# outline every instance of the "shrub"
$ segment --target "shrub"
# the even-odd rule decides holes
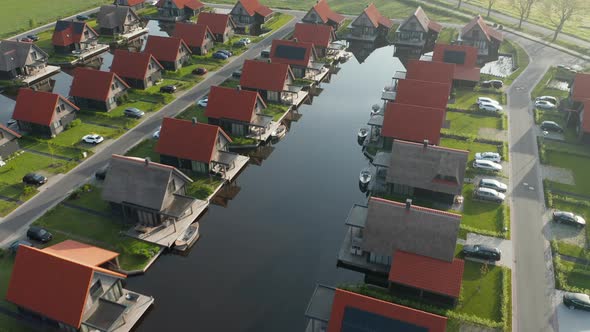
[[[74,120],[67,124],[66,126],[66,130],[73,128],[82,124],[82,121],[79,119],[74,119]]]
[[[35,194],[37,190],[34,186],[31,186],[25,185],[23,189],[23,196],[27,197]]]
[[[545,200],[546,207],[550,208],[553,207],[553,194],[552,194],[549,181],[546,179],[544,179],[543,182],[543,189]]]

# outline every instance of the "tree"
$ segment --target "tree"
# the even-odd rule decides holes
[[[522,25],[522,22],[528,18],[530,14],[531,9],[533,6],[537,1],[538,0],[512,0],[512,5],[516,10],[518,14],[519,18],[519,22],[518,29],[521,29]]]
[[[489,18],[490,16],[491,10],[496,1],[497,0],[487,0],[488,4],[487,12],[487,16],[485,17]]]
[[[460,8],[462,4],[462,0],[458,0],[457,10],[458,9]]]
[[[562,30],[565,23],[569,20],[574,17],[582,14],[584,10],[588,5],[587,0],[545,0],[545,4],[546,14],[549,18],[549,22],[555,26],[555,30],[552,42],[556,40],[559,34]]]

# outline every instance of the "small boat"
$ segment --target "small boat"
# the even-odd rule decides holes
[[[365,185],[369,183],[371,180],[371,176],[372,178],[371,172],[367,169],[363,169],[360,173],[359,179],[360,183]]]
[[[359,141],[364,141],[368,135],[369,131],[367,128],[361,128],[358,133],[358,137]]]
[[[278,128],[271,133],[271,138],[275,139],[279,139],[285,136],[286,134],[286,126],[283,124],[281,124]]]
[[[175,241],[175,249],[181,251],[185,251],[191,247],[200,237],[199,230],[199,222],[194,222],[196,223],[191,224],[180,238]]]
[[[378,104],[374,104],[371,108],[371,116],[373,116],[379,114],[381,110],[381,108]]]
[[[352,53],[350,52],[342,52],[339,58],[340,63],[341,62],[345,62],[349,60],[352,57]]]

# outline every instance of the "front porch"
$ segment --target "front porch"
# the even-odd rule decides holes
[[[253,121],[249,125],[249,133],[244,137],[254,139],[260,141],[267,141],[270,137],[273,131],[277,129],[281,124],[278,122],[272,121],[272,117],[263,115],[256,115]]]
[[[82,324],[82,331],[91,331],[95,329],[116,332],[129,332],[154,302],[154,298],[123,289],[123,293],[121,297],[115,301],[100,299],[97,307],[85,320]]]
[[[325,63],[312,63],[312,67],[308,67],[305,71],[305,75],[304,75],[303,79],[310,80],[315,81],[313,82],[319,83],[323,81],[329,73],[329,68],[325,67]]]
[[[303,90],[303,87],[295,85],[289,85],[288,90],[284,90],[281,94],[281,102],[284,104],[293,106],[297,107],[301,105],[309,95],[309,92]]]
[[[243,168],[247,165],[250,158],[236,153],[224,151],[219,151],[219,155],[217,159],[212,161],[213,166],[212,169],[213,172],[219,174],[224,179],[231,182],[240,172]]]
[[[27,85],[30,85],[35,83],[39,81],[54,75],[60,72],[60,67],[56,66],[47,65],[40,69],[39,69],[30,75],[26,76],[18,76],[16,79],[20,80]]]

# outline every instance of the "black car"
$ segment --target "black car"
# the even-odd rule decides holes
[[[563,302],[566,307],[570,309],[579,309],[583,310],[590,311],[590,298],[587,294],[581,293],[565,293],[563,297]]]
[[[80,21],[85,21],[90,19],[90,17],[86,15],[78,15],[77,14],[76,19]]]
[[[34,34],[30,34],[26,36],[28,38],[32,40],[33,41],[38,41],[39,39],[40,38],[36,35]]]
[[[106,165],[98,169],[95,173],[95,178],[98,180],[104,180],[106,177],[108,170],[108,165]]]
[[[492,88],[499,89],[503,87],[503,82],[500,80],[487,80],[489,81],[484,81],[480,83],[480,86],[486,88]]]
[[[43,243],[47,243],[48,242],[53,238],[52,234],[43,228],[35,226],[31,226],[27,232],[27,238],[38,241]]]
[[[232,45],[235,47],[241,48],[242,47],[246,47],[247,45],[248,44],[244,41],[241,40],[236,42]]]
[[[32,243],[28,241],[24,240],[18,240],[10,244],[9,248],[9,252],[13,254],[16,254],[17,251],[19,246],[22,245],[31,246],[29,247],[34,247]]]
[[[215,53],[222,53],[229,57],[233,56],[233,53],[231,51],[227,50],[219,50]]]
[[[563,132],[563,128],[560,125],[553,121],[543,121],[540,126],[541,129],[545,131],[549,131],[562,133]]]
[[[204,75],[208,72],[206,68],[200,67],[195,69],[192,72],[193,74],[198,75]]]
[[[22,180],[24,184],[35,185],[42,185],[46,183],[47,182],[47,178],[46,177],[36,173],[29,173],[24,176]]]
[[[232,77],[237,79],[241,78],[242,74],[242,71],[243,70],[239,69],[237,70],[232,73]]]
[[[497,261],[501,259],[501,251],[497,248],[487,246],[483,245],[465,245],[463,248],[463,254],[467,257],[471,257],[478,258],[491,261]]]
[[[553,212],[552,217],[553,221],[557,222],[558,223],[565,223],[574,225],[580,227],[584,227],[585,225],[585,219],[582,217],[571,212],[561,211],[557,211],[557,210]]]
[[[178,88],[174,85],[168,85],[160,87],[160,92],[169,93],[174,93],[177,89]]]

